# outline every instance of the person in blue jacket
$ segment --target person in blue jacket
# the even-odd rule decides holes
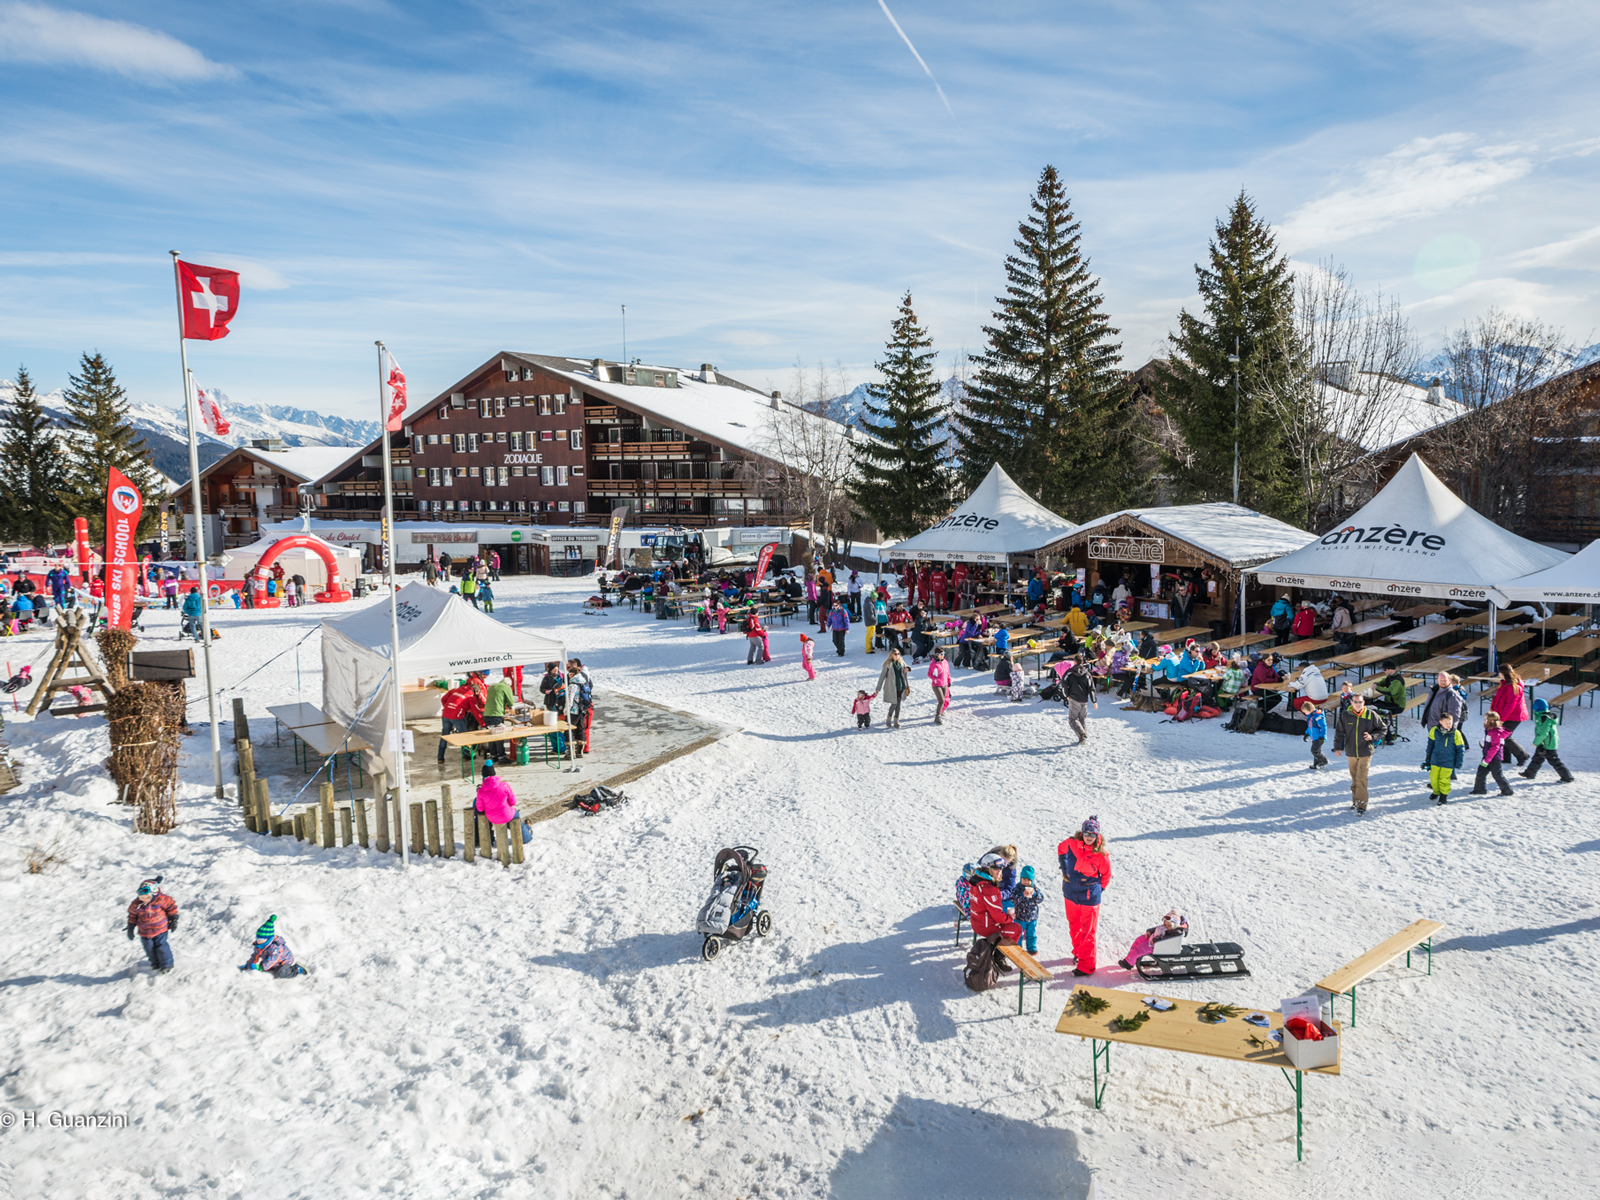
[[[1329,761],[1321,752],[1328,733],[1326,718],[1321,708],[1313,705],[1308,711],[1306,738],[1310,739],[1311,745],[1312,763],[1309,769],[1314,771],[1327,768]]]
[[[1029,580],[1027,590],[1028,601],[1030,609],[1035,607],[1042,602],[1044,594],[1044,586],[1042,581],[1036,573]]]
[[[1433,799],[1438,805],[1447,803],[1454,773],[1464,766],[1467,741],[1463,733],[1455,728],[1453,716],[1447,712],[1441,714],[1437,724],[1429,733],[1422,769],[1428,771]]]
[[[1294,608],[1287,593],[1283,593],[1273,604],[1270,615],[1270,624],[1275,636],[1275,645],[1283,645],[1292,639],[1292,624],[1294,616]]]
[[[202,621],[203,601],[197,587],[192,586],[185,596],[182,606],[182,628],[180,635],[184,632],[192,632],[193,641],[202,641]]]

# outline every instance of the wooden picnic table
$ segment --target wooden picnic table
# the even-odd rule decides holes
[[[279,726],[293,730],[297,728],[319,725],[327,722],[328,718],[317,705],[307,702],[293,704],[269,706],[267,711],[275,717],[275,728]]]
[[[1273,640],[1276,636],[1271,633],[1261,633],[1257,632],[1238,635],[1218,641],[1217,646],[1223,650],[1241,649],[1267,641]]]
[[[1560,658],[1580,662],[1600,650],[1600,636],[1566,638],[1552,646],[1543,649],[1538,652],[1541,657]]]
[[[1366,666],[1377,664],[1395,657],[1396,651],[1391,647],[1371,647],[1350,653],[1334,656],[1330,661],[1344,668],[1355,668],[1358,672],[1358,680],[1360,679]]]
[[[354,764],[357,774],[362,774],[360,754],[373,749],[364,739],[334,722],[325,721],[321,723],[296,727],[291,730],[292,736],[326,761],[329,784],[333,783],[333,769],[340,756],[345,759],[348,790],[353,799],[353,782],[350,769]],[[305,764],[309,765],[310,753],[305,756]]]
[[[1005,616],[996,617],[992,623],[1003,625],[1008,627],[1025,624],[1031,620],[1031,613],[1011,613]]]
[[[1494,643],[1498,653],[1505,653],[1534,637],[1534,630],[1524,629],[1501,630],[1495,636]],[[1487,635],[1468,644],[1468,649],[1487,650],[1491,641]]]
[[[1453,673],[1464,663],[1476,662],[1479,656],[1466,654],[1451,654],[1447,653],[1432,657],[1421,662],[1409,665],[1408,669],[1424,674],[1435,674],[1442,671]]]
[[[1186,626],[1158,632],[1158,638],[1175,644],[1189,638],[1210,637],[1212,631],[1209,627]]]
[[[1145,630],[1152,630],[1157,628],[1157,622],[1141,620],[1131,620],[1122,623],[1123,630],[1130,632],[1141,632]]]
[[[1112,1042],[1280,1068],[1295,1092],[1297,1160],[1303,1155],[1303,1078],[1306,1073],[1337,1077],[1341,1074],[1342,1044],[1338,1048],[1339,1058],[1332,1065],[1304,1070],[1295,1067],[1271,1034],[1282,1031],[1283,1017],[1275,1007],[1251,1010],[1214,1024],[1199,1019],[1203,1001],[1172,997],[1156,997],[1174,1005],[1163,1013],[1144,1004],[1141,997],[1149,993],[1081,985],[1074,989],[1109,1003],[1109,1007],[1092,1016],[1081,1013],[1075,1004],[1066,1005],[1055,1032],[1091,1041],[1094,1106],[1100,1110],[1111,1071],[1109,1046]],[[1123,1032],[1112,1027],[1114,1018],[1135,1016],[1148,1011],[1150,1018],[1133,1031]],[[1242,1018],[1254,1010],[1269,1019],[1264,1029]],[[1099,1080],[1103,1058],[1107,1084]]]
[[[477,769],[477,747],[490,743],[516,741],[534,737],[545,737],[545,761],[548,765],[552,746],[550,735],[571,731],[570,723],[559,719],[555,724],[525,725],[512,725],[506,724],[446,735],[441,738],[447,745],[466,749],[468,753],[467,769],[463,771],[463,778],[476,779]]]
[[[1299,640],[1276,648],[1275,653],[1285,658],[1307,658],[1336,644],[1333,639],[1312,637],[1314,638]],[[1226,648],[1229,642],[1218,643]],[[1259,635],[1263,638],[1271,635]]]
[[[1401,610],[1393,610],[1391,614],[1396,617],[1421,621],[1429,616],[1442,614],[1448,611],[1447,607],[1440,605],[1420,604]]]
[[[1589,619],[1579,614],[1565,614],[1551,617],[1539,623],[1542,629],[1563,632],[1586,624]]]
[[[1461,628],[1451,624],[1438,623],[1419,625],[1412,629],[1390,635],[1385,640],[1392,644],[1407,646],[1419,645],[1424,646],[1430,643],[1452,637],[1459,638],[1463,635]]]
[[[1397,626],[1398,622],[1392,619],[1383,618],[1366,620],[1355,623],[1348,632],[1353,636],[1362,637],[1378,633],[1384,630]]]
[[[1038,643],[1035,647],[1031,648],[1024,646],[1019,649],[1015,644],[1010,649],[1013,662],[1020,665],[1021,661],[1028,657],[1035,657],[1039,660],[1036,664],[1036,676],[1041,674],[1045,663],[1045,656],[1054,653],[1060,646],[1059,640],[1051,640]]]

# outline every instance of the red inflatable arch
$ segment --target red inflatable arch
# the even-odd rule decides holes
[[[248,582],[252,589],[254,606],[258,608],[278,607],[282,604],[281,596],[268,596],[265,590],[271,567],[281,553],[292,549],[302,549],[314,551],[324,562],[328,578],[326,589],[315,594],[315,601],[324,603],[343,602],[351,599],[351,592],[341,590],[337,562],[327,544],[319,538],[306,535],[293,535],[282,538],[272,545],[248,576]]]

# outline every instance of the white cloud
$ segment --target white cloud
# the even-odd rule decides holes
[[[1432,138],[1417,138],[1363,167],[1360,180],[1305,204],[1293,211],[1280,227],[1280,245],[1291,252],[1366,236],[1411,219],[1436,216],[1485,196],[1499,186],[1527,175],[1534,165],[1527,146],[1504,145],[1473,148],[1471,135],[1455,133]]]
[[[237,73],[230,67],[209,61],[202,53],[165,33],[134,24],[27,3],[0,4],[0,58],[21,62],[82,66],[131,76],[174,81],[191,81],[228,77]]]
[[[1568,269],[1600,269],[1600,225],[1566,239],[1529,248],[1507,256],[1504,262],[1507,266],[1518,269],[1553,267]]]

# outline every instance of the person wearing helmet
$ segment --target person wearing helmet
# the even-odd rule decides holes
[[[1085,819],[1080,830],[1062,841],[1057,848],[1062,873],[1064,901],[1076,963],[1073,975],[1083,977],[1094,974],[1097,963],[1097,935],[1099,908],[1103,889],[1110,885],[1112,873],[1098,817],[1092,816]]]
[[[1559,738],[1557,716],[1551,712],[1547,699],[1539,698],[1531,702],[1535,730],[1534,737],[1535,749],[1528,766],[1521,774],[1523,778],[1533,779],[1544,762],[1548,761],[1554,768],[1561,783],[1574,782],[1574,776],[1561,760],[1558,753]]]
[[[991,852],[981,858],[972,878],[969,895],[970,919],[975,937],[987,938],[998,934],[1005,944],[1018,944],[1022,935],[1021,928],[1006,910],[1002,884],[1007,862],[1003,855]],[[1005,960],[997,958],[997,964]]]
[[[970,903],[970,896],[972,884],[976,867],[974,863],[968,862],[963,867],[956,883],[955,896],[955,905],[958,911],[958,918],[970,921],[971,912]]]
[[[166,973],[174,967],[173,957],[168,941],[169,932],[176,932],[179,920],[178,908],[173,898],[159,890],[160,876],[142,881],[135,898],[128,906],[127,927],[127,938],[131,941],[137,933],[151,966],[156,973]]]

